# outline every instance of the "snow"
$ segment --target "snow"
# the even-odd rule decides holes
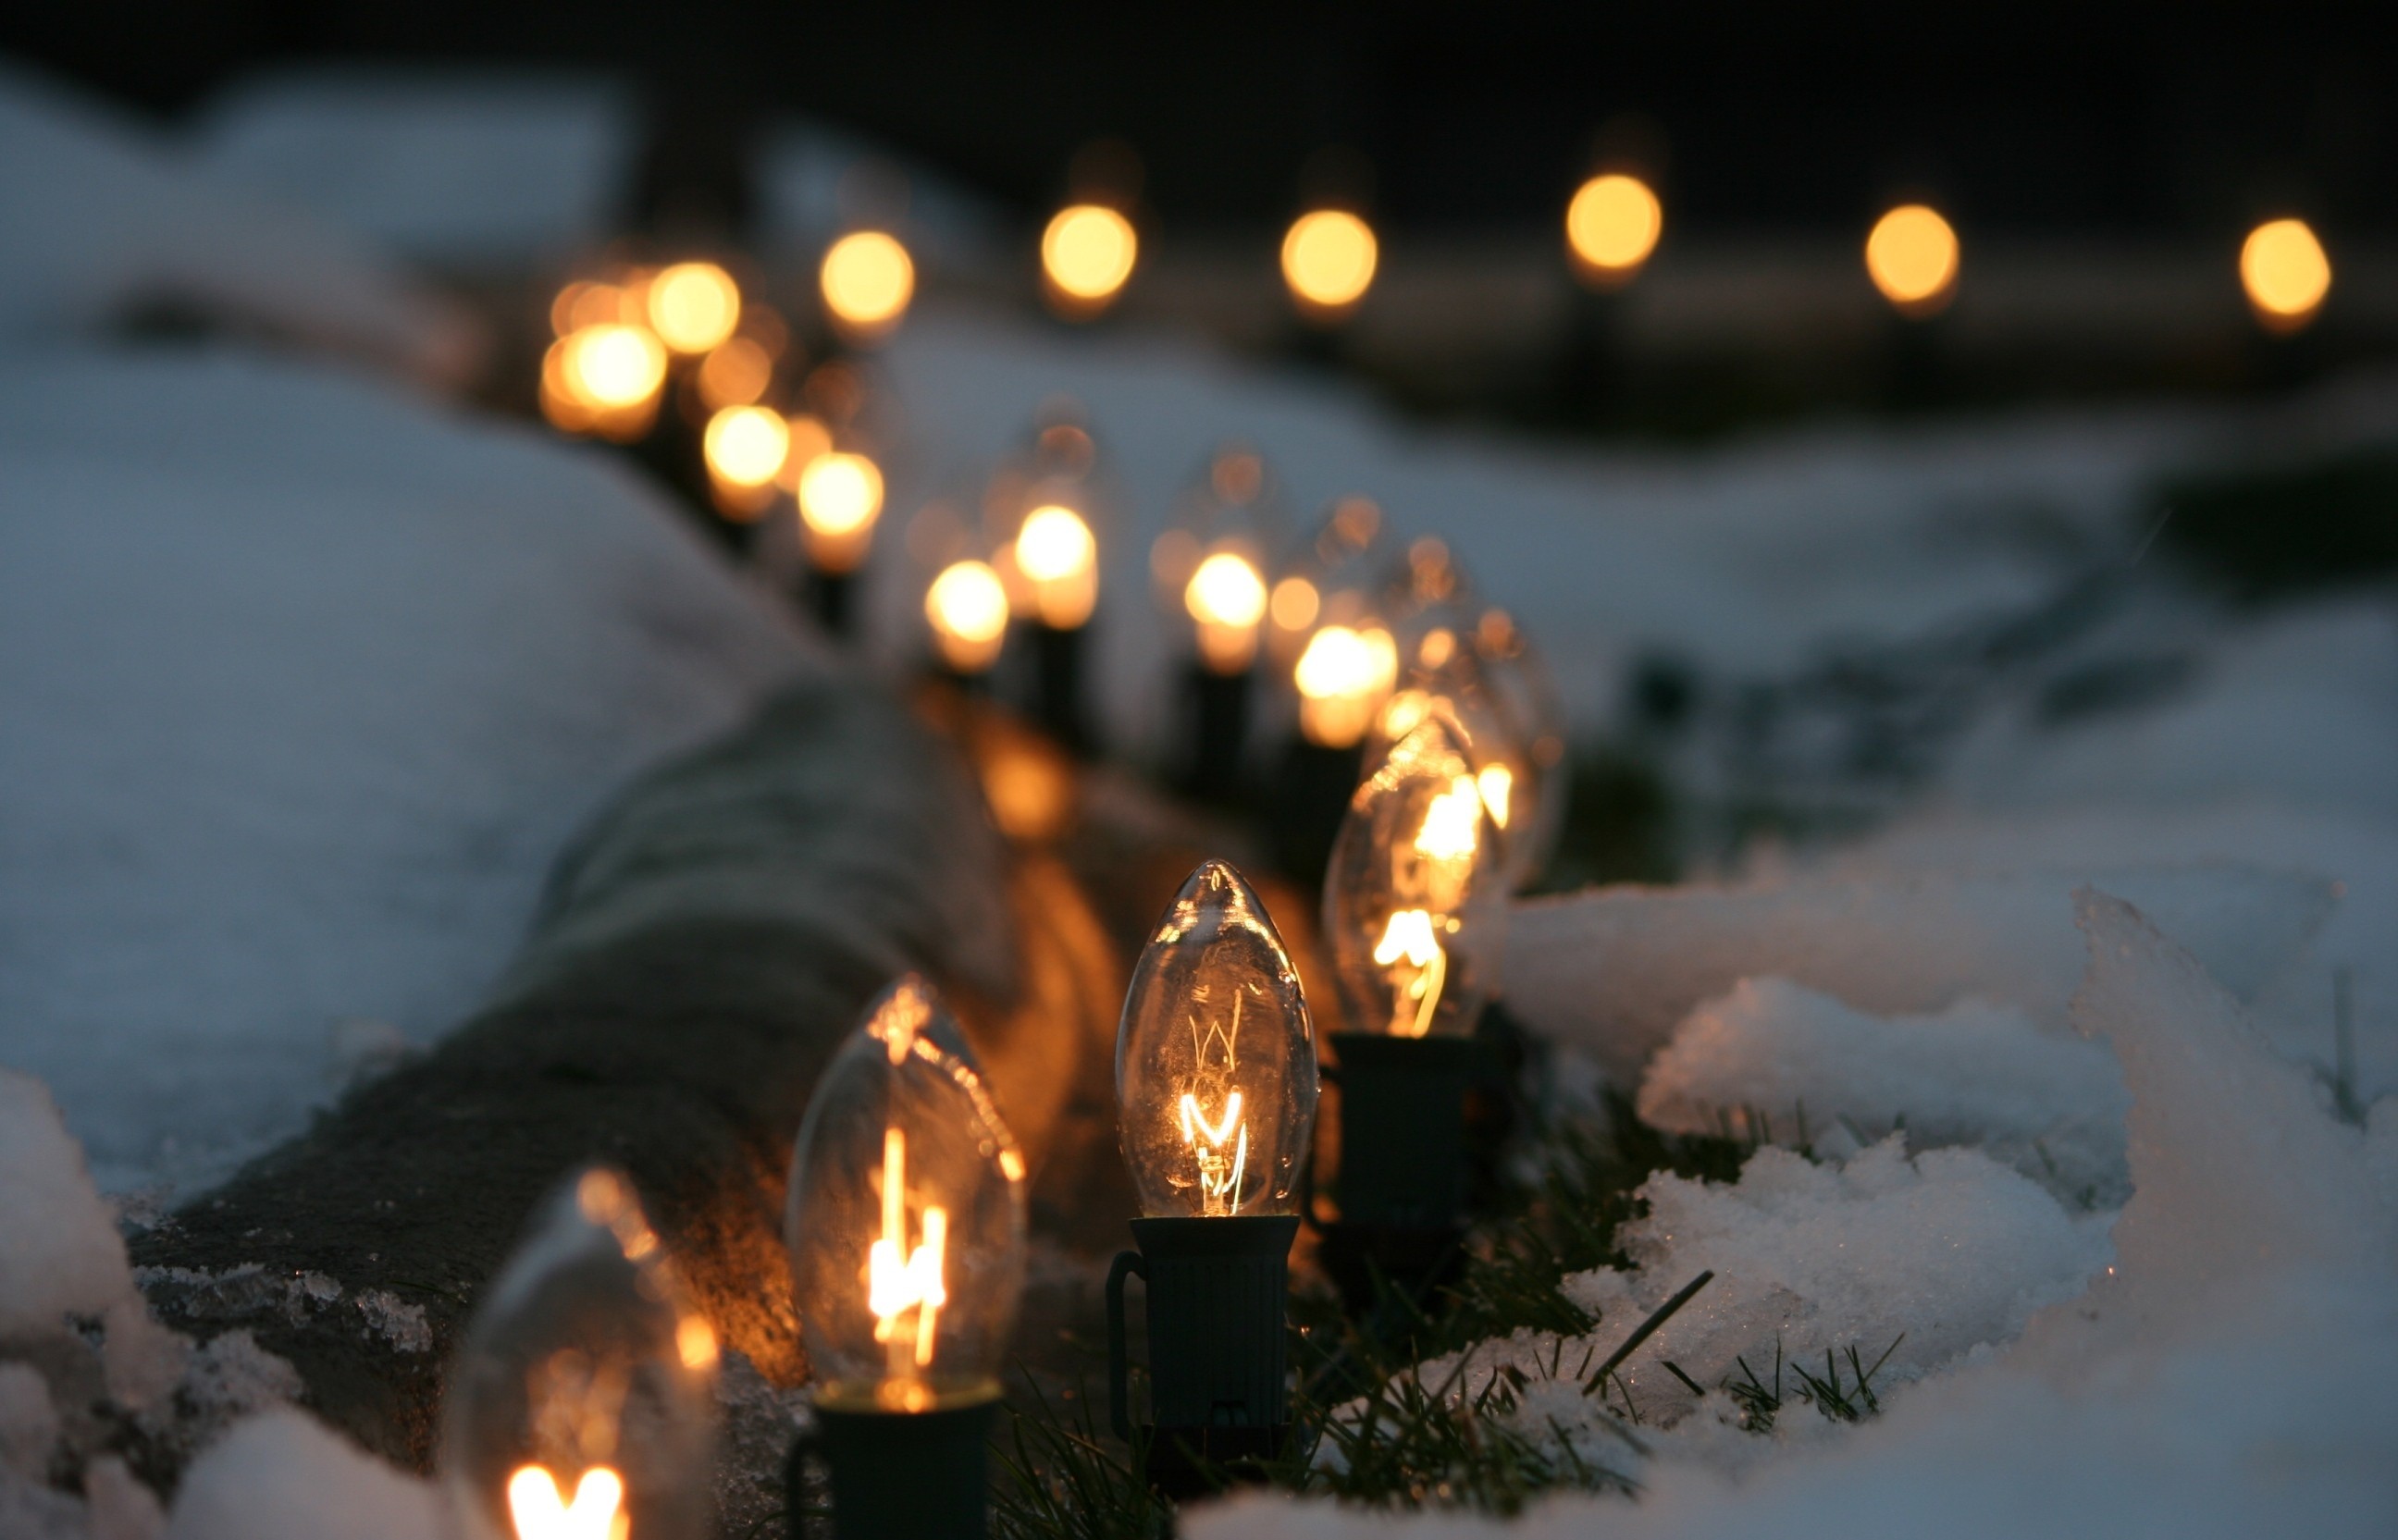
[[[1976,1145],[2066,1197],[2119,1206],[2126,1194],[2122,1075],[2111,1054],[2098,1044],[2041,1026],[2020,1010],[1966,998],[1930,1014],[1876,1016],[1779,978],[1746,979],[1691,1012],[1650,1065],[1636,1103],[1641,1119],[1668,1132],[1714,1133],[1728,1126],[1788,1143],[1810,1136],[1818,1149],[1851,1148],[1903,1127],[1911,1148]]]
[[[2391,1136],[2334,1122],[2304,1075],[2274,1058],[2231,997],[2128,904],[2093,892],[2079,904],[2090,964],[2072,1020],[2120,1055],[2129,1089],[2133,1194],[2114,1229],[2116,1265],[2089,1290],[2033,1315],[2021,1339],[1892,1395],[1880,1418],[1740,1462],[1723,1458],[1724,1429],[1684,1440],[1673,1430],[1652,1436],[1661,1456],[1642,1472],[1639,1500],[1558,1497],[1513,1526],[1456,1515],[1394,1516],[1265,1497],[1244,1497],[1183,1518],[1191,1540],[1325,1540],[1372,1534],[1701,1537],[1772,1533],[1800,1537],[1928,1533],[2006,1540],[2027,1533],[2378,1536],[2398,1527],[2398,1416],[2380,1391],[2398,1370],[2398,1213],[2375,1181]],[[1747,1263],[1770,1256],[1771,1225],[1751,1225]],[[1936,1237],[1896,1237],[1901,1252],[1939,1250]],[[1798,1158],[1766,1150],[1777,1168]]]
[[[642,126],[632,91],[605,76],[555,73],[319,66],[275,71],[243,78],[208,103],[189,129],[196,163],[222,181],[249,187],[408,257],[455,270],[493,270],[563,261],[604,244],[626,197]]]
[[[1660,653],[1727,679],[1778,678],[1835,645],[1897,644],[2030,607],[2099,562],[2133,557],[2142,536],[2130,516],[2158,475],[2253,446],[2350,442],[2398,432],[2398,391],[2377,380],[2284,408],[2130,408],[2028,411],[1944,425],[1810,425],[1702,449],[1551,448],[1396,418],[1349,388],[1297,369],[1244,363],[1163,329],[1064,336],[928,299],[881,355],[909,428],[894,471],[892,511],[903,518],[933,495],[971,489],[997,459],[1020,448],[1040,405],[1060,395],[1081,404],[1118,494],[1105,544],[1097,690],[1115,743],[1152,753],[1164,733],[1154,685],[1179,645],[1180,623],[1158,616],[1146,567],[1149,547],[1219,440],[1251,443],[1265,455],[1287,517],[1302,527],[1336,497],[1362,491],[1380,500],[1397,536],[1444,535],[1480,591],[1513,612],[1547,656],[1578,734],[1613,730],[1626,665]],[[922,583],[892,540],[871,572],[877,642],[894,650],[918,648]]]
[[[432,1484],[409,1477],[352,1446],[303,1413],[282,1410],[245,1420],[197,1459],[184,1476],[166,1529],[167,1540],[437,1540],[445,1532]]]
[[[292,210],[213,181],[195,168],[171,142],[111,109],[0,60],[0,343],[59,339],[94,331],[152,305],[174,306],[222,326],[253,328],[432,381],[461,380],[475,365],[484,343],[476,324],[366,246]]]
[[[423,1044],[473,1010],[517,945],[555,852],[619,785],[664,757],[725,730],[824,655],[717,560],[658,498],[600,453],[455,417],[357,379],[225,354],[22,354],[0,368],[0,770],[13,815],[0,829],[0,925],[12,955],[0,975],[0,1059],[47,1081],[109,1191],[168,1181],[188,1189],[291,1132],[337,1089],[361,1017]]]
[[[1648,1060],[1691,1011],[1745,978],[1774,975],[1879,1016],[1937,1012],[1966,998],[2014,1007],[2041,1024],[2059,1027],[2083,966],[2068,894],[2085,880],[2134,898],[2242,998],[2253,998],[2287,971],[2335,902],[2331,884],[2317,878],[2226,864],[2211,866],[2001,872],[1913,871],[1890,875],[1812,876],[1663,889],[1614,888],[1517,903],[1511,926],[1507,1008],[1543,1035],[1590,1055],[1624,1090],[1638,1086]]]

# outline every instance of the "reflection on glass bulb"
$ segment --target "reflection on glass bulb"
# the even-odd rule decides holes
[[[1505,917],[1503,886],[1490,814],[1446,704],[1432,701],[1356,792],[1335,845],[1325,890],[1326,919],[1351,1029],[1412,1038],[1470,1030],[1495,980]]]
[[[1172,901],[1140,957],[1128,991],[1118,1036],[1116,1073],[1122,1145],[1146,1216],[1203,1218],[1296,1213],[1300,1176],[1310,1148],[1318,1086],[1312,1023],[1288,954],[1257,894],[1229,864],[1209,860],[1193,872]]]
[[[680,1540],[706,1533],[712,1510],[713,1377],[719,1353],[714,1331],[688,1304],[628,1182],[615,1172],[595,1167],[577,1175],[546,1205],[532,1234],[492,1284],[469,1331],[445,1401],[441,1469],[460,1533],[473,1540]]]
[[[991,1100],[961,1030],[925,981],[909,974],[885,991],[833,1060],[810,1104],[795,1153],[785,1227],[808,1346],[826,1405],[869,1411],[921,1412],[983,1399],[996,1393],[1000,1362],[1022,1283],[1025,1219],[1024,1160]]]

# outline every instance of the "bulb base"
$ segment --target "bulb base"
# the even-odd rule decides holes
[[[1097,745],[1084,710],[1083,682],[1085,625],[1063,628],[1037,622],[1026,627],[1031,657],[1031,704],[1034,720],[1063,746],[1078,754],[1090,753]]]
[[[853,573],[846,571],[834,572],[810,564],[803,578],[802,597],[808,610],[829,636],[844,639],[851,635],[853,627]]]
[[[1199,800],[1232,802],[1241,795],[1254,670],[1246,668],[1229,674],[1218,673],[1194,661],[1186,676],[1190,735],[1185,757],[1186,787]]]
[[[1287,1258],[1300,1224],[1296,1215],[1219,1218],[1149,1218],[1131,1222],[1138,1251],[1118,1254],[1108,1281],[1111,1415],[1117,1435],[1132,1439],[1124,1287],[1127,1276],[1144,1279],[1152,1419],[1147,1473],[1152,1484],[1174,1498],[1205,1493],[1222,1476],[1210,1468],[1228,1461],[1271,1458],[1279,1452],[1288,1422],[1285,1335]]]
[[[1471,1167],[1464,1105],[1468,1091],[1493,1078],[1495,1065],[1488,1046],[1471,1038],[1438,1036],[1409,1038],[1366,1033],[1337,1033],[1330,1036],[1338,1065],[1341,1150],[1338,1190],[1341,1222],[1364,1229],[1442,1232],[1461,1225],[1467,1207]]]
[[[830,1484],[833,1532],[839,1540],[987,1540],[989,1480],[987,1449],[1000,1404],[995,1396],[986,1400],[917,1413],[815,1408],[815,1427],[794,1445],[785,1471],[790,1537],[802,1540],[806,1464],[811,1456],[822,1462]]]

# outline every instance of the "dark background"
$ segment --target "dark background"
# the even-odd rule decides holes
[[[738,121],[789,108],[869,131],[1029,211],[1058,196],[1074,150],[1100,135],[1121,136],[1147,167],[1146,204],[1167,230],[1277,223],[1310,182],[1368,165],[1377,215],[1396,229],[1547,227],[1600,140],[1661,172],[1679,227],[1705,232],[1853,230],[1895,192],[1929,192],[1975,229],[2144,238],[2234,233],[2264,212],[2301,211],[2335,238],[2398,229],[2398,32],[2388,6],[2000,3],[1751,7],[1707,0],[1646,8],[1491,4],[957,7],[714,3],[203,0],[169,7],[105,0],[30,0],[0,20],[0,46],[156,114],[182,112],[241,73],[283,60],[471,60],[598,64],[642,79],[671,115]]]

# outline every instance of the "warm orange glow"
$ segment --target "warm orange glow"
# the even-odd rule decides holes
[[[1293,680],[1299,693],[1301,733],[1312,743],[1339,749],[1357,743],[1371,723],[1395,680],[1397,664],[1395,647],[1388,633],[1376,626],[1359,630],[1344,625],[1326,625],[1313,636],[1294,668]]]
[[[1419,905],[1394,910],[1371,955],[1375,964],[1390,971],[1395,1010],[1387,1030],[1394,1036],[1419,1038],[1428,1034],[1447,980],[1448,958],[1439,937],[1461,929],[1452,913],[1462,900],[1479,846],[1479,825],[1484,808],[1475,778],[1461,775],[1427,804],[1421,827],[1393,869],[1407,875],[1406,890]]]
[[[948,1212],[938,1205],[925,1205],[921,1212],[918,1242],[910,1248],[906,1212],[906,1144],[904,1132],[896,1126],[886,1126],[881,1191],[883,1233],[869,1247],[869,1309],[876,1319],[875,1339],[889,1346],[889,1377],[901,1382],[912,1380],[931,1363],[939,1311],[948,1301],[944,1274]],[[913,1324],[902,1327],[899,1318],[913,1310]]]
[[[1184,605],[1196,624],[1198,648],[1203,664],[1212,673],[1230,675],[1245,671],[1255,658],[1258,629],[1266,612],[1268,593],[1254,563],[1238,553],[1224,551],[1207,556],[1193,573],[1184,591]]]
[[[2297,330],[2310,321],[2325,299],[2333,278],[2326,253],[2311,228],[2302,220],[2292,218],[2272,221],[2258,226],[2245,238],[2239,261],[2244,290],[2260,319],[2270,329],[2283,332]]]
[[[568,388],[585,406],[600,410],[639,407],[656,394],[665,381],[666,354],[656,336],[639,327],[612,324],[584,328],[565,340],[563,359]]]
[[[823,572],[846,572],[864,560],[883,502],[884,489],[882,474],[872,459],[855,452],[816,452],[799,475],[796,494],[803,541],[812,562]]]
[[[985,563],[969,560],[953,563],[939,574],[928,590],[925,611],[944,663],[959,673],[971,674],[987,670],[1000,655],[1009,611],[1006,593],[996,571]]]
[[[915,279],[913,264],[904,246],[894,236],[882,231],[857,231],[840,239],[826,252],[820,270],[820,289],[829,311],[837,322],[855,338],[870,339],[891,330],[903,317],[912,297]]]
[[[722,268],[709,261],[678,263],[662,270],[651,280],[646,296],[649,324],[666,346],[680,354],[697,355],[714,349],[731,337],[740,318],[741,298],[737,285]]]
[[[771,486],[789,449],[789,429],[781,414],[769,408],[752,406],[737,406],[716,412],[707,424],[703,443],[704,456],[711,476],[740,489],[758,489]]]
[[[701,1371],[714,1368],[719,1357],[719,1343],[712,1327],[705,1318],[695,1315],[686,1315],[679,1321],[676,1334],[678,1357],[687,1369]]]
[[[1960,266],[1960,243],[1947,220],[1927,206],[1911,203],[1891,209],[1876,222],[1866,245],[1866,261],[1871,278],[1883,296],[1903,314],[1912,316],[1927,315],[1944,307],[1953,293]]]
[[[1315,585],[1303,577],[1290,576],[1280,581],[1273,587],[1270,602],[1270,613],[1274,625],[1286,631],[1302,631],[1314,623],[1321,609],[1321,598]]]
[[[1494,761],[1477,773],[1476,785],[1484,806],[1489,812],[1494,825],[1503,831],[1508,827],[1514,774],[1508,766]]]
[[[1243,1198],[1243,1184],[1247,1156],[1248,1133],[1246,1120],[1241,1118],[1243,1095],[1236,1090],[1227,1092],[1219,1117],[1211,1122],[1193,1092],[1184,1091],[1178,1103],[1179,1126],[1197,1174],[1202,1217],[1229,1217],[1238,1213]],[[1231,1029],[1222,1036],[1227,1044],[1237,1042],[1243,995],[1233,994]],[[1224,1055],[1229,1064],[1232,1055],[1229,1045]]]
[[[1085,623],[1097,603],[1097,544],[1088,525],[1080,515],[1061,505],[1050,504],[1036,508],[1027,516],[1013,545],[1014,568],[1031,584],[1033,612],[1047,625],[1068,630]]]
[[[1371,228],[1357,215],[1340,209],[1318,209],[1303,215],[1291,225],[1282,248],[1282,266],[1287,287],[1302,307],[1328,316],[1345,312],[1361,301],[1373,281],[1378,261],[1378,245]]]
[[[1569,247],[1586,275],[1602,281],[1627,278],[1646,261],[1657,243],[1663,227],[1663,207],[1653,191],[1638,178],[1620,173],[1592,177],[1578,189],[1567,211],[1566,227]]]
[[[622,286],[606,282],[576,281],[564,287],[553,301],[549,317],[554,336],[562,338],[583,328],[596,325],[645,323],[646,315],[636,295]]]
[[[802,412],[786,419],[790,444],[783,467],[777,477],[777,485],[796,495],[801,478],[818,457],[832,451],[834,441],[829,428],[820,418]]]
[[[1041,245],[1044,272],[1055,298],[1066,302],[1059,307],[1073,315],[1094,315],[1113,300],[1131,276],[1138,256],[1138,236],[1130,221],[1116,209],[1096,205],[1075,205],[1059,211],[1047,225]]]
[[[512,1473],[506,1490],[511,1518],[518,1540],[626,1540],[629,1531],[629,1516],[622,1511],[625,1486],[619,1475],[607,1466],[594,1466],[582,1472],[571,1506],[563,1497],[554,1474],[542,1465],[528,1465]]]
[[[701,401],[712,410],[754,404],[762,397],[772,381],[773,360],[763,346],[748,337],[734,337],[709,353],[702,363],[696,381]]]
[[[1001,832],[1014,840],[1047,841],[1064,831],[1072,818],[1077,798],[1076,772],[1071,760],[1048,740],[1021,730],[991,732],[978,747],[977,762],[987,804]],[[1003,1168],[1015,1159],[1018,1169],[1012,1174],[1020,1178],[1021,1158],[1012,1150],[1002,1153]]]
[[[816,456],[800,478],[798,494],[802,516],[810,529],[828,536],[847,535],[874,522],[882,508],[883,487],[880,469],[865,455],[833,451]]]

